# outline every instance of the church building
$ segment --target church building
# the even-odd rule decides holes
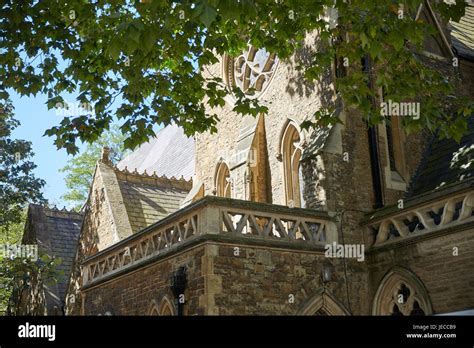
[[[70,226],[70,236],[54,250],[67,249],[69,270],[58,286],[56,306],[66,315],[434,315],[450,313],[474,314],[474,183],[473,179],[474,123],[470,117],[468,131],[459,143],[424,132],[407,134],[402,127],[401,116],[388,116],[383,124],[368,126],[361,115],[341,102],[330,79],[309,84],[296,68],[296,63],[306,58],[304,49],[289,59],[281,60],[276,55],[249,45],[238,57],[222,56],[217,63],[204,69],[204,75],[221,77],[230,89],[237,87],[269,109],[265,115],[243,117],[232,110],[236,99],[229,94],[223,107],[211,109],[219,118],[216,133],[207,132],[188,138],[176,124],[162,128],[155,137],[114,166],[106,148],[97,164],[87,202],[81,214],[62,213],[31,205],[27,228],[29,240],[46,234],[51,241],[64,231],[42,221],[61,218],[62,226]],[[418,53],[422,60],[459,78],[458,92],[474,99],[474,5],[469,6],[461,22],[444,25],[428,5],[423,5],[417,15],[437,28],[437,33],[427,39],[424,51]],[[308,130],[300,127],[304,121],[311,120],[326,100],[337,101],[340,124]],[[46,308],[46,301],[24,303],[22,313],[58,314]],[[317,36],[307,35],[305,45],[316,45]],[[452,67],[453,58],[459,58],[459,68]]]

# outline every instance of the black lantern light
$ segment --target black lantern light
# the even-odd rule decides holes
[[[321,273],[321,277],[323,284],[325,284],[329,283],[332,279],[334,271],[334,267],[331,262],[330,260],[326,259],[323,263]]]
[[[183,315],[184,302],[184,294],[186,287],[187,281],[186,266],[181,266],[171,277],[171,283],[170,288],[172,292],[175,299],[175,303],[178,316]]]

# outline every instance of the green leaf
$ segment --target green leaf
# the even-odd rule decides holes
[[[121,52],[121,45],[119,41],[117,40],[113,40],[108,47],[108,49],[107,50],[110,56],[113,60],[117,60]]]
[[[359,36],[361,41],[362,47],[363,48],[365,48],[367,46],[369,41],[367,36],[366,36],[365,32],[361,32]]]
[[[208,29],[215,20],[217,16],[217,12],[215,8],[211,6],[210,6],[206,3],[204,3],[203,6],[202,11],[199,17],[201,20],[205,25]]]
[[[140,44],[140,35],[141,33],[139,29],[134,25],[130,25],[128,28],[125,38],[125,40],[131,40],[135,42],[136,44]]]
[[[145,50],[143,51],[147,52],[151,51],[154,47],[156,42],[156,36],[153,31],[147,30],[149,31],[143,31],[141,35],[141,41]]]

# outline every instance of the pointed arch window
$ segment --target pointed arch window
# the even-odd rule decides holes
[[[168,299],[164,299],[162,302],[161,307],[159,313],[159,315],[164,316],[173,316],[174,314],[173,308],[169,300]]]
[[[395,271],[391,271],[384,278],[378,288],[374,301],[373,314],[378,315],[405,316],[418,316],[429,315],[433,312],[428,294],[422,282],[413,274],[406,270],[397,268]]]
[[[216,174],[216,195],[220,197],[232,198],[231,197],[231,186],[230,173],[229,168],[226,163],[222,162],[218,165],[218,166]]]
[[[403,157],[402,136],[403,135],[401,123],[399,117],[393,116],[386,122],[387,143],[389,163],[391,171],[396,172],[400,174],[404,174],[404,161]]]
[[[400,182],[405,182],[405,180],[409,175],[407,171],[405,156],[404,144],[406,141],[406,137],[401,120],[401,117],[397,115],[391,115],[391,106],[392,101],[387,96],[384,89],[382,87],[381,92],[382,103],[385,103],[387,110],[390,111],[390,115],[387,115],[385,121],[386,146],[386,150],[388,162],[387,167],[387,175],[389,180]]]
[[[157,301],[153,300],[152,301],[147,311],[147,315],[154,316],[171,316],[175,315],[174,309],[172,303],[168,298],[166,295],[162,300],[159,306],[157,303]]]
[[[156,316],[160,315],[158,307],[155,305],[154,305],[149,309],[148,314],[148,315],[152,316]]]
[[[283,166],[285,189],[286,204],[290,206],[299,207],[304,207],[305,203],[303,197],[303,184],[300,159],[302,154],[300,133],[294,124],[290,122],[286,127],[283,133],[281,144],[281,150]]]

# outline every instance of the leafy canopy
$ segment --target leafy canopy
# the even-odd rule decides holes
[[[189,1],[147,0],[135,1],[115,0],[101,1],[69,0],[5,1],[0,9],[0,74],[2,81],[0,97],[7,97],[10,88],[25,96],[43,92],[49,97],[48,108],[62,102],[61,92],[78,93],[78,102],[94,105],[95,115],[87,113],[65,117],[59,125],[48,130],[46,134],[54,136],[56,145],[74,154],[77,150],[76,140],[94,142],[116,116],[122,123],[121,129],[128,136],[124,143],[127,148],[133,148],[153,135],[153,125],[175,122],[182,127],[188,135],[209,130],[216,131],[217,115],[208,107],[223,106],[225,94],[230,93],[219,77],[206,77],[202,74],[206,66],[217,62],[217,56],[227,53],[235,56],[249,43],[275,53],[282,59],[288,58],[300,48],[307,33],[318,31],[323,45],[301,68],[308,80],[319,80],[330,65],[335,55],[346,58],[353,69],[335,81],[338,92],[347,104],[360,110],[371,124],[381,122],[380,111],[369,100],[381,86],[393,101],[421,100],[421,119],[404,118],[405,125],[410,131],[425,127],[431,130],[441,129],[441,134],[458,139],[466,127],[465,116],[471,112],[469,102],[455,96],[453,84],[445,79],[443,73],[425,68],[412,52],[421,49],[425,37],[434,31],[429,23],[413,19],[422,0],[310,0],[203,0]],[[465,2],[430,1],[431,5],[444,21],[457,20],[464,14]],[[235,107],[237,112],[255,115],[266,110],[265,106],[247,99],[241,93]],[[372,89],[367,87],[368,75],[356,67],[363,57],[370,57],[376,78]],[[328,104],[327,109],[314,115],[320,124],[338,122]],[[338,10],[337,26],[329,25],[325,17],[329,9],[334,7]],[[122,102],[115,108],[114,99],[120,95]],[[403,17],[399,12],[403,4]]]

